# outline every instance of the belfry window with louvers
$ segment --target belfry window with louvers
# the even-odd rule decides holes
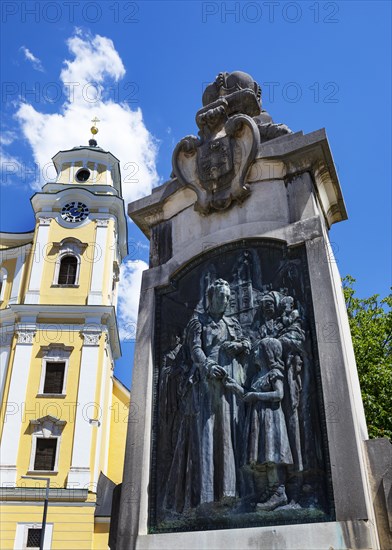
[[[173,177],[150,196],[129,204],[129,215],[151,240],[150,267],[143,275],[132,392],[138,407],[138,423],[130,423],[118,531],[119,548],[154,546],[161,533],[170,533],[181,547],[187,547],[185,532],[242,529],[241,547],[247,547],[247,528],[301,524],[302,549],[314,543],[321,522],[331,546],[352,544],[345,522],[355,523],[356,534],[366,547],[373,547],[377,536],[366,520],[372,519],[362,444],[367,434],[339,276],[328,242],[329,226],[347,217],[338,179],[324,129],[305,135],[275,122],[261,107],[261,88],[248,74],[222,72],[203,94],[203,106],[195,116],[200,134],[182,139],[173,152]]]

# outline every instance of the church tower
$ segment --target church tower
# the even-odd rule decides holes
[[[1,233],[1,355],[0,388],[2,404],[1,415],[1,457],[0,470],[3,507],[2,548],[26,548],[38,546],[41,528],[44,481],[25,480],[22,476],[50,478],[49,509],[45,534],[45,548],[106,548],[110,510],[102,515],[103,495],[111,492],[121,476],[125,422],[129,401],[129,391],[113,376],[114,362],[121,354],[116,318],[117,290],[121,263],[127,253],[127,226],[122,196],[119,160],[114,155],[98,146],[95,137],[98,119],[94,119],[89,145],[58,152],[52,159],[57,173],[56,181],[47,183],[31,199],[36,221],[34,231],[22,234]]]

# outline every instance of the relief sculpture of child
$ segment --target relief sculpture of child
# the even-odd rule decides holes
[[[262,297],[261,308],[263,322],[259,329],[258,338],[254,343],[252,353],[253,363],[257,371],[250,383],[250,391],[246,391],[237,385],[234,387],[233,381],[226,379],[225,384],[243,396],[243,401],[249,405],[246,429],[246,462],[251,465],[256,476],[262,477],[266,473],[268,484],[263,494],[257,494],[257,509],[269,511],[288,503],[285,487],[287,466],[294,463],[288,435],[286,420],[283,409],[285,366],[283,359],[283,349],[282,342],[277,338],[282,330],[282,319],[277,320],[281,296],[278,292],[271,292]]]
[[[281,405],[284,394],[284,373],[281,368],[275,367],[264,374],[260,371],[254,378],[251,385],[251,391],[244,395],[243,400],[251,404],[250,413],[250,425],[248,447],[248,462],[261,473],[266,469],[268,484],[267,492],[260,499],[265,501],[257,504],[258,510],[272,510],[287,503],[288,501],[285,489],[286,473],[286,466],[292,464],[293,460],[288,437],[285,418]]]

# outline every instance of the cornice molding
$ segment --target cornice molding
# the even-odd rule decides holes
[[[19,505],[28,505],[29,500],[40,501],[45,499],[45,487],[41,488],[21,487],[2,487],[0,490],[0,499],[6,501],[21,501]],[[49,497],[51,501],[65,501],[62,506],[69,502],[71,506],[73,502],[83,502],[87,500],[88,496],[88,489],[76,489],[72,488],[68,489],[64,488],[51,488],[49,490]],[[51,502],[51,506],[56,505],[56,502]],[[95,502],[87,505],[95,506]]]
[[[251,179],[245,181],[255,186],[260,182],[275,179],[267,170],[259,170],[260,165],[263,161],[272,167],[277,164],[278,172],[277,179],[283,179],[286,183],[305,171],[312,174],[316,194],[318,195],[325,220],[329,227],[334,223],[347,219],[347,214],[338,177],[333,160],[325,129],[321,129],[305,135],[301,132],[285,135],[265,142],[260,145],[248,175]],[[128,214],[149,239],[151,228],[158,223],[172,218],[181,211],[193,205],[197,199],[194,191],[185,189],[176,178],[174,178],[154,189],[151,194],[128,204]],[[177,200],[172,200],[175,195]]]
[[[18,258],[22,255],[24,262],[26,256],[31,250],[32,246],[32,242],[28,243],[22,244],[21,245],[15,246],[9,248],[5,248],[0,250],[0,263],[6,260]]]

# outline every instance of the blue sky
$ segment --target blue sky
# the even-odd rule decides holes
[[[1,69],[2,85],[2,154],[0,231],[28,231],[34,226],[34,220],[29,198],[50,176],[50,159],[59,149],[87,143],[91,118],[96,114],[101,121],[98,143],[119,158],[124,179],[123,190],[128,201],[149,193],[152,187],[166,180],[171,173],[171,154],[176,143],[187,134],[198,133],[193,117],[200,107],[203,88],[221,71],[243,70],[250,73],[263,87],[263,105],[277,122],[285,123],[294,131],[310,132],[325,126],[337,168],[349,216],[348,220],[332,227],[330,235],[341,275],[350,274],[356,278],[358,294],[364,297],[374,293],[386,295],[391,283],[391,187],[390,183],[391,123],[391,2],[318,2],[80,2],[11,2],[3,0]],[[129,223],[130,256],[123,269],[122,300],[120,304],[124,329],[123,358],[116,364],[116,375],[129,386],[140,276],[148,257],[148,243],[139,230]]]

